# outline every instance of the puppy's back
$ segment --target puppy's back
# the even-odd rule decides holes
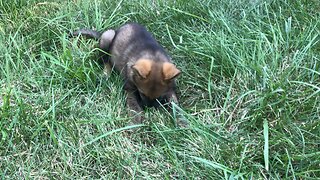
[[[147,31],[146,28],[136,23],[128,23],[120,28],[116,31],[116,35],[113,40],[113,42],[110,48],[110,53],[112,54],[111,61],[115,66],[115,68],[121,71],[125,67],[127,63],[135,63],[139,59],[143,58],[147,59],[151,59],[155,61],[169,61],[169,58],[164,50],[157,42],[153,37],[152,34]]]

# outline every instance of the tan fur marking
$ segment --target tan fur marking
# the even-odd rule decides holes
[[[141,59],[137,61],[132,67],[142,78],[147,78],[151,71],[152,65],[152,61],[147,59]]]
[[[164,62],[166,63],[163,63],[163,67],[162,71],[163,71],[164,80],[170,80],[178,76],[181,72],[180,70],[176,68],[174,64],[168,62]]]

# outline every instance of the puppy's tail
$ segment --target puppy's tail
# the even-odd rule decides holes
[[[115,31],[111,29],[106,31],[102,33],[99,32],[94,30],[86,29],[81,29],[79,30],[74,32],[68,37],[73,37],[81,35],[83,36],[97,40],[99,40],[99,45],[100,49],[107,51],[113,40],[115,36]]]
[[[78,30],[74,32],[69,35],[70,39],[72,37],[80,36],[79,35],[83,36],[97,40],[99,40],[102,34],[99,32],[94,30],[88,29],[81,29],[79,30]]]

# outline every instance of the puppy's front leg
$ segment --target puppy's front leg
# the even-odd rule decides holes
[[[131,123],[132,124],[141,124],[144,118],[143,117],[143,110],[140,106],[136,98],[136,97],[133,92],[129,91],[127,91],[127,98],[126,100],[127,106],[129,109],[129,113],[128,113],[130,117],[134,117]]]
[[[168,95],[168,101],[169,103],[173,102],[178,105],[179,105],[178,99],[176,94],[175,91],[174,92],[173,90],[169,92]]]
[[[175,113],[173,108],[172,106],[172,102],[176,104],[177,105],[179,105],[178,99],[176,94],[173,90],[169,92],[167,96],[168,99],[167,100],[169,104],[169,108],[173,115]],[[188,121],[182,116],[180,111],[177,109],[176,108],[177,120],[177,126],[180,127],[188,127],[189,125]]]

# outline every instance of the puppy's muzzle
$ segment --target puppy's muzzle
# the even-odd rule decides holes
[[[151,99],[146,96],[142,93],[139,92],[139,93],[143,106],[150,107],[159,107],[160,104],[159,103],[162,98],[160,95],[160,97],[155,99]]]

